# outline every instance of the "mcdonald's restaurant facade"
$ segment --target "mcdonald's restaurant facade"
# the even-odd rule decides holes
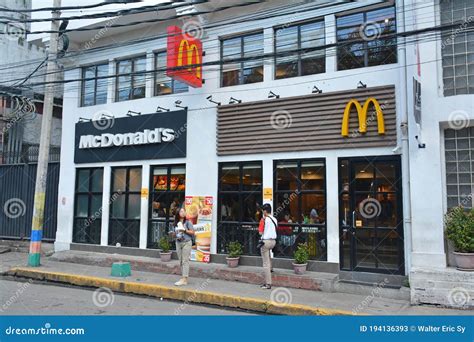
[[[206,29],[200,41],[176,42],[170,47],[166,37],[140,39],[146,30],[115,33],[131,44],[108,47],[106,53],[91,51],[74,60],[65,75],[64,113],[63,131],[62,146],[56,250],[74,250],[120,253],[158,257],[159,239],[167,234],[177,209],[186,207],[199,227],[208,233],[209,243],[195,257],[201,261],[224,263],[228,242],[239,241],[243,247],[242,265],[260,265],[261,259],[257,250],[259,209],[264,202],[271,204],[279,225],[278,243],[273,258],[275,268],[290,268],[295,250],[300,243],[306,243],[310,253],[309,271],[336,273],[343,279],[375,282],[388,280],[395,285],[401,285],[409,275],[413,260],[420,267],[429,267],[431,261],[445,265],[438,247],[444,243],[427,244],[419,233],[426,228],[421,224],[416,227],[418,234],[412,235],[410,219],[408,156],[413,150],[403,148],[407,120],[413,125],[407,92],[407,83],[396,46],[379,64],[351,64],[332,51],[313,56],[319,69],[305,69],[305,61],[299,57],[295,74],[280,66],[277,58],[265,58],[260,61],[225,63],[227,46],[241,57],[247,49],[270,55],[278,48],[278,37],[296,30],[303,40],[306,25],[311,25],[311,32],[325,32],[325,43],[339,40],[337,29],[347,16],[374,11],[384,16],[382,23],[392,22],[393,6],[381,3],[367,7],[360,3],[341,4],[333,14],[319,8],[305,11],[297,21],[289,14],[271,22],[260,20],[249,21],[245,29],[236,24]],[[168,27],[182,27],[183,21],[156,23],[155,32],[169,32]],[[143,71],[145,78],[133,77],[129,85],[120,73],[124,71]],[[88,42],[87,35],[71,36],[71,44],[80,47]],[[87,75],[111,77],[104,82],[86,83],[84,79]],[[244,8],[228,13],[229,18],[246,14]],[[195,55],[200,49],[203,66],[197,70],[200,61]],[[98,44],[119,40],[113,35]],[[156,70],[168,67],[167,75]],[[431,215],[423,212],[422,221]],[[411,130],[410,141],[417,134]],[[412,244],[415,235],[420,242]],[[442,226],[436,228],[437,237]]]

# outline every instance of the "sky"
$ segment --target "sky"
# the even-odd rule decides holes
[[[163,0],[144,0],[140,3],[128,4],[116,4],[104,6],[92,9],[64,11],[62,15],[65,16],[73,16],[91,14],[100,13],[106,11],[134,8],[144,6],[153,5],[164,2]],[[103,2],[103,0],[62,0],[62,6],[77,6],[79,5],[84,6]],[[68,29],[75,28],[91,24],[98,21],[105,20],[103,19],[83,19],[81,20],[74,20],[69,23]],[[32,4],[33,8],[53,7],[53,0],[32,0]],[[32,31],[50,30],[50,22],[32,23]],[[32,18],[51,18],[51,13],[49,12],[33,12]],[[36,39],[44,36],[48,34],[44,34],[40,35],[31,35],[29,39]]]

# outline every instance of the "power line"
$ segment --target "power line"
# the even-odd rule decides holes
[[[36,12],[49,11],[47,12],[56,11],[77,10],[97,8],[99,7],[117,4],[125,5],[127,5],[122,2],[118,0],[116,1],[109,1],[107,2],[103,1],[99,3],[89,5],[75,6],[48,7],[39,8],[33,9],[17,9],[1,8],[2,13],[3,12],[16,12],[27,13]]]
[[[97,51],[105,50],[111,46],[115,47],[120,46],[125,46],[138,43],[134,39],[133,41],[123,42],[118,45],[115,43],[87,50],[88,51],[78,50],[74,52],[78,53],[76,55],[87,53],[94,53]],[[283,16],[297,14],[309,10],[305,8],[305,9],[293,12],[273,15],[271,16],[265,16],[264,19],[279,16]],[[156,36],[143,38],[139,42],[144,42],[161,38],[167,37],[166,34]],[[227,19],[214,24],[203,27],[203,29],[208,29],[216,27],[222,27],[222,23],[221,25],[220,22],[227,22]],[[311,10],[317,9],[321,7],[325,8],[330,7],[323,4],[308,9]],[[257,20],[261,18],[250,17],[251,18],[246,18],[241,22]],[[290,5],[289,6],[278,8],[280,10],[287,8],[291,8],[295,6]],[[70,52],[66,57],[67,58],[75,57]],[[265,12],[274,11],[275,9],[263,11],[261,13]],[[331,5],[341,5],[341,3],[335,3]],[[419,10],[428,6],[418,7]],[[402,10],[404,11],[408,10],[408,7],[406,7]],[[9,67],[4,68],[0,68],[2,70],[9,69]],[[331,28],[332,26],[325,26],[325,28]],[[249,17],[248,14],[243,16]],[[290,26],[291,25],[285,25],[285,27]],[[232,23],[226,23],[231,25]],[[12,68],[16,67],[14,65]],[[363,7],[358,8],[362,9]]]

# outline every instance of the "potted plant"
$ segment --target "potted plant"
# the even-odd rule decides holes
[[[460,206],[452,209],[445,216],[445,222],[447,238],[453,243],[454,247],[454,252],[453,252],[456,262],[457,267],[459,270],[474,271],[474,209],[466,210]]]
[[[164,236],[160,238],[159,243],[160,253],[160,257],[161,261],[166,262],[170,261],[172,252],[170,250],[170,245],[169,238],[165,236]]]
[[[234,268],[238,266],[240,257],[243,253],[242,246],[239,241],[233,241],[228,244],[228,256],[226,257],[227,263],[227,264],[230,268]]]
[[[294,261],[293,266],[295,274],[304,274],[306,270],[307,266],[307,262],[309,258],[309,252],[308,248],[306,244],[301,243],[297,245],[297,249],[294,254]]]

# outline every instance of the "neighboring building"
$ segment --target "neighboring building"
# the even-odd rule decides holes
[[[279,247],[275,252],[275,263],[287,268],[298,243],[307,242],[311,254],[310,270],[339,273],[341,278],[365,281],[387,281],[398,286],[408,276],[412,286],[413,301],[449,304],[449,292],[457,286],[473,284],[466,274],[447,267],[443,221],[449,203],[462,200],[458,193],[465,190],[457,172],[455,194],[444,170],[444,139],[448,144],[471,131],[443,131],[449,120],[449,103],[455,103],[472,119],[472,98],[468,95],[446,96],[469,92],[468,81],[447,87],[443,97],[441,60],[432,61],[433,56],[441,55],[440,42],[419,37],[419,44],[405,44],[402,38],[393,38],[395,33],[431,25],[441,20],[438,2],[372,1],[341,3],[330,1],[298,2],[274,1],[231,9],[197,17],[186,17],[194,8],[178,9],[181,19],[121,28],[108,28],[111,24],[158,18],[156,13],[117,18],[104,22],[98,30],[70,34],[72,48],[83,53],[70,57],[64,92],[64,117],[62,143],[56,250],[79,249],[102,251],[122,251],[156,249],[158,239],[169,231],[174,211],[185,203],[185,196],[209,196],[213,197],[211,260],[220,261],[230,241],[237,240],[243,243],[245,258],[258,257],[258,206],[271,202],[279,222]],[[193,32],[203,42],[203,86],[196,89],[165,75],[168,26],[198,29]],[[414,78],[421,83],[421,132],[415,122],[413,88]],[[438,293],[418,278],[426,273],[437,274],[444,287]],[[220,5],[213,1],[196,6],[201,10],[218,9]],[[159,12],[158,19],[177,15],[172,10]],[[467,56],[457,73],[470,69]],[[453,79],[452,70],[444,70],[445,80]],[[176,131],[174,140],[167,137],[167,128]],[[443,281],[445,276],[456,278],[456,282]],[[417,137],[427,148],[418,148]]]
[[[16,12],[6,11],[1,9],[27,10],[32,8],[32,0],[0,0],[0,16],[12,18],[8,24],[0,23],[0,85],[0,164],[6,164],[30,162],[36,162],[41,128],[41,118],[44,94],[43,86],[30,87],[30,83],[40,83],[45,81],[45,60],[47,53],[46,47],[41,39],[27,41],[28,33],[31,29],[31,25],[20,21],[31,19],[31,12]],[[57,87],[53,122],[51,160],[59,161],[59,146],[61,138],[62,96],[62,87]],[[36,108],[35,113],[19,113],[13,95],[28,97],[33,102]],[[33,73],[40,64],[43,66]],[[32,76],[23,82],[29,75]]]

